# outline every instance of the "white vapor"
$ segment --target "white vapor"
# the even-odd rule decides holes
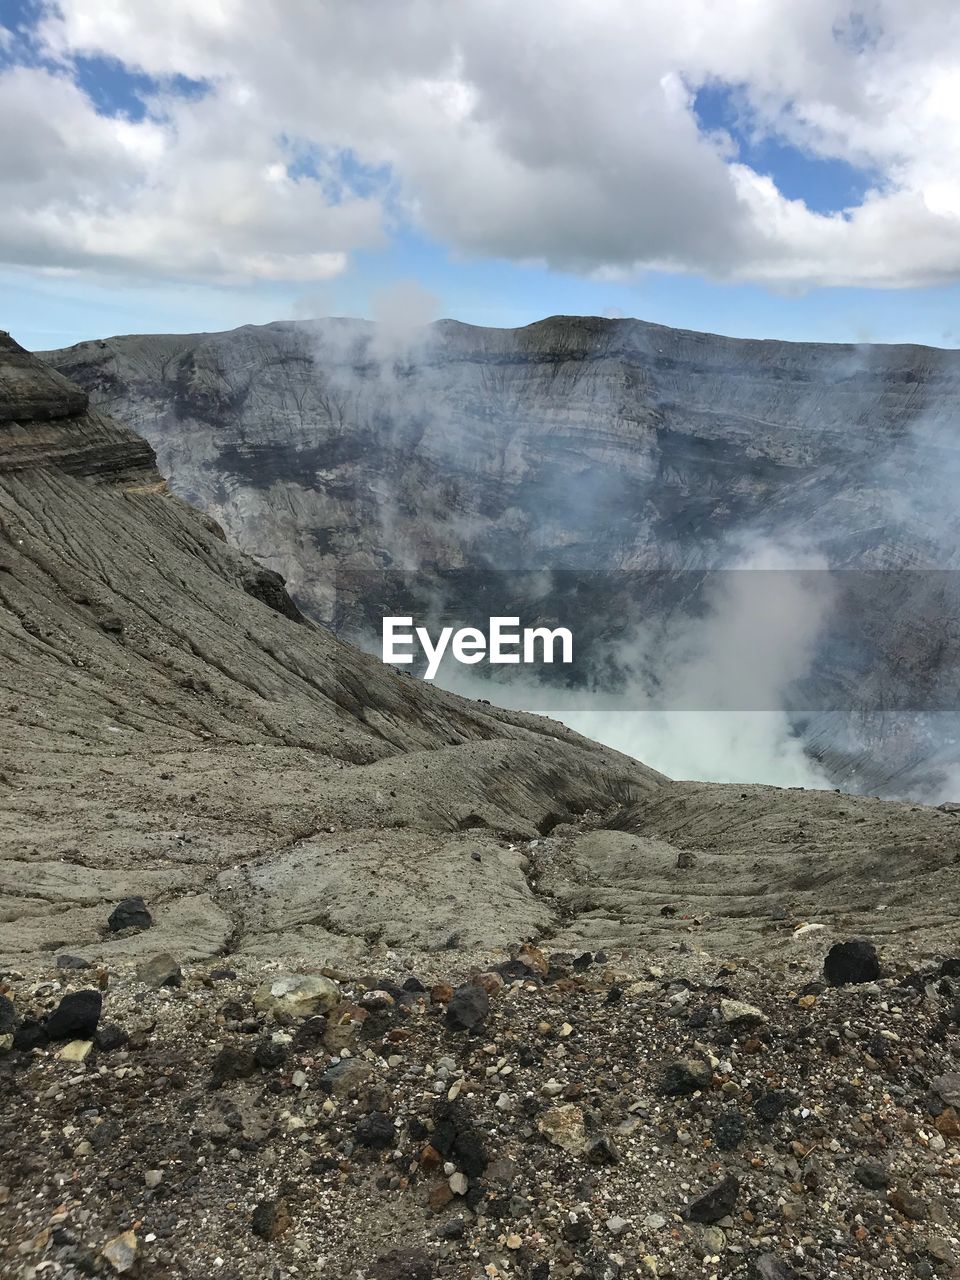
[[[617,693],[592,688],[588,696],[545,685],[528,670],[509,680],[485,680],[453,662],[444,663],[438,683],[451,691],[486,698],[499,705],[549,715],[581,733],[636,758],[673,778],[825,788],[831,785],[827,776],[805,753],[802,740],[794,734],[784,706],[789,686],[809,673],[816,644],[830,612],[832,597],[829,574],[797,574],[796,569],[824,570],[823,558],[802,547],[755,541],[727,562],[735,572],[717,574],[706,617],[672,619],[665,634],[639,630],[617,648],[617,660],[632,675]]]

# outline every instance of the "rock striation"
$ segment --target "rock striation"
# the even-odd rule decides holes
[[[433,690],[337,640],[328,630],[300,619],[279,578],[227,545],[218,526],[172,495],[157,471],[149,444],[86,404],[86,397],[4,336],[0,341],[0,387],[11,388],[0,431],[0,958],[65,949],[80,959],[167,951],[184,958],[257,945],[239,922],[245,894],[252,897],[250,916],[309,950],[361,947],[396,916],[424,917],[432,901],[437,914],[430,923],[469,942],[537,915],[518,855],[503,848],[501,836],[532,837],[550,813],[581,813],[658,786],[660,775],[544,719],[504,712]],[[383,882],[376,906],[361,907],[356,887],[391,855],[410,860],[398,880]],[[136,899],[154,926],[128,928],[117,904]],[[337,924],[324,908],[337,893],[350,900],[352,921]],[[298,871],[305,857],[318,863],[312,885]],[[432,897],[417,884],[424,866],[434,877]],[[463,858],[470,864],[469,877],[448,865]],[[453,882],[462,888],[453,906],[446,900]],[[491,856],[476,864],[469,855],[479,848]]]

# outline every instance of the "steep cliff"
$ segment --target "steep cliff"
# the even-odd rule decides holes
[[[45,359],[89,390],[95,402],[148,436],[175,488],[214,514],[245,548],[286,574],[295,594],[322,609],[321,589],[333,565],[455,565],[487,560],[501,566],[628,567],[709,562],[711,550],[743,530],[804,537],[829,551],[832,564],[953,564],[957,553],[936,518],[954,518],[946,503],[934,504],[944,485],[943,464],[956,464],[955,424],[960,407],[960,353],[915,347],[854,347],[735,340],[625,320],[559,317],[517,330],[486,330],[447,321],[401,343],[361,322],[280,323],[208,335],[120,337],[45,354]],[[933,482],[925,513],[906,504],[921,476]]]
[[[316,618],[372,631],[385,607],[383,579],[361,576],[371,570],[418,569],[427,579],[444,569],[683,570],[742,563],[820,564],[843,570],[954,569],[960,545],[960,522],[953,498],[959,475],[956,421],[960,412],[960,353],[912,346],[862,347],[734,340],[627,320],[557,317],[517,330],[480,329],[445,320],[418,334],[398,335],[358,321],[283,323],[206,335],[120,337],[45,354],[47,359],[150,440],[175,491],[215,516],[239,546],[285,577],[299,606]],[[892,600],[899,618],[926,617],[923,584],[908,588],[903,581],[895,592],[864,585],[838,630],[821,637],[805,667],[785,666],[758,705],[793,710],[792,726],[831,779],[859,790],[942,789],[957,760],[944,717],[898,717],[904,668],[925,688],[946,681],[926,710],[955,706],[957,664],[935,658],[953,639],[926,623],[910,636],[888,634]],[[578,619],[583,645],[602,647],[630,642],[631,599],[614,571]],[[665,581],[652,612],[669,617],[687,591]],[[547,616],[559,610],[557,590],[539,601]]]

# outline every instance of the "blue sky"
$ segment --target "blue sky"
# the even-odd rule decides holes
[[[435,298],[435,313],[482,325],[518,326],[555,313],[635,316],[665,324],[742,336],[848,342],[910,342],[960,346],[953,224],[926,194],[901,153],[887,155],[857,117],[828,137],[829,84],[807,91],[803,66],[773,101],[760,46],[755,69],[720,49],[713,72],[684,70],[666,36],[649,85],[672,84],[663,122],[623,144],[623,114],[571,107],[572,130],[588,115],[586,145],[565,155],[549,119],[535,120],[534,104],[560,91],[546,68],[542,85],[488,70],[484,31],[467,25],[455,32],[462,63],[479,68],[462,89],[477,102],[476,120],[456,120],[448,181],[430,156],[434,125],[419,133],[422,109],[377,130],[332,113],[329,101],[289,93],[288,32],[264,30],[263,59],[256,59],[238,29],[211,37],[186,4],[170,3],[170,42],[143,6],[144,29],[97,29],[98,6],[78,0],[56,6],[0,0],[0,110],[4,88],[24,120],[22,155],[14,137],[0,156],[17,184],[0,194],[20,225],[0,247],[1,324],[35,350],[118,332],[208,330],[295,316],[376,314],[380,294],[410,280]],[[843,58],[860,75],[873,46],[846,50],[829,30],[800,33],[836,58],[837,103],[845,102]],[[616,32],[597,31],[597,95],[606,93],[604,57],[610,60],[610,96],[621,81]],[[204,174],[227,155],[236,191],[221,209],[204,186]],[[392,70],[387,62],[378,69],[355,68],[358,102],[377,102]],[[264,182],[272,149],[281,160],[245,227],[233,215],[250,183]],[[261,105],[250,156],[231,154],[253,131],[228,123],[253,93]],[[597,228],[595,242],[561,204],[580,200]],[[937,214],[913,236],[900,230],[903,217],[919,218],[929,206]],[[518,181],[515,212],[510,189],[484,204],[493,182]],[[655,133],[676,127],[677,147],[657,150]],[[191,223],[190,181],[198,183],[198,221]],[[277,69],[272,80],[261,69],[275,46]],[[274,187],[284,207],[275,219],[268,204]],[[857,211],[872,204],[882,218],[865,221]],[[261,121],[264,101],[276,117]]]

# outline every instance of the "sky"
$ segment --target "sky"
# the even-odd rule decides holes
[[[0,324],[33,350],[116,333],[211,330],[319,315],[408,316],[412,324],[446,315],[480,325],[519,326],[554,313],[626,316],[731,335],[839,342],[913,342],[960,347],[960,7],[952,0],[533,0],[164,0],[0,0]]]

